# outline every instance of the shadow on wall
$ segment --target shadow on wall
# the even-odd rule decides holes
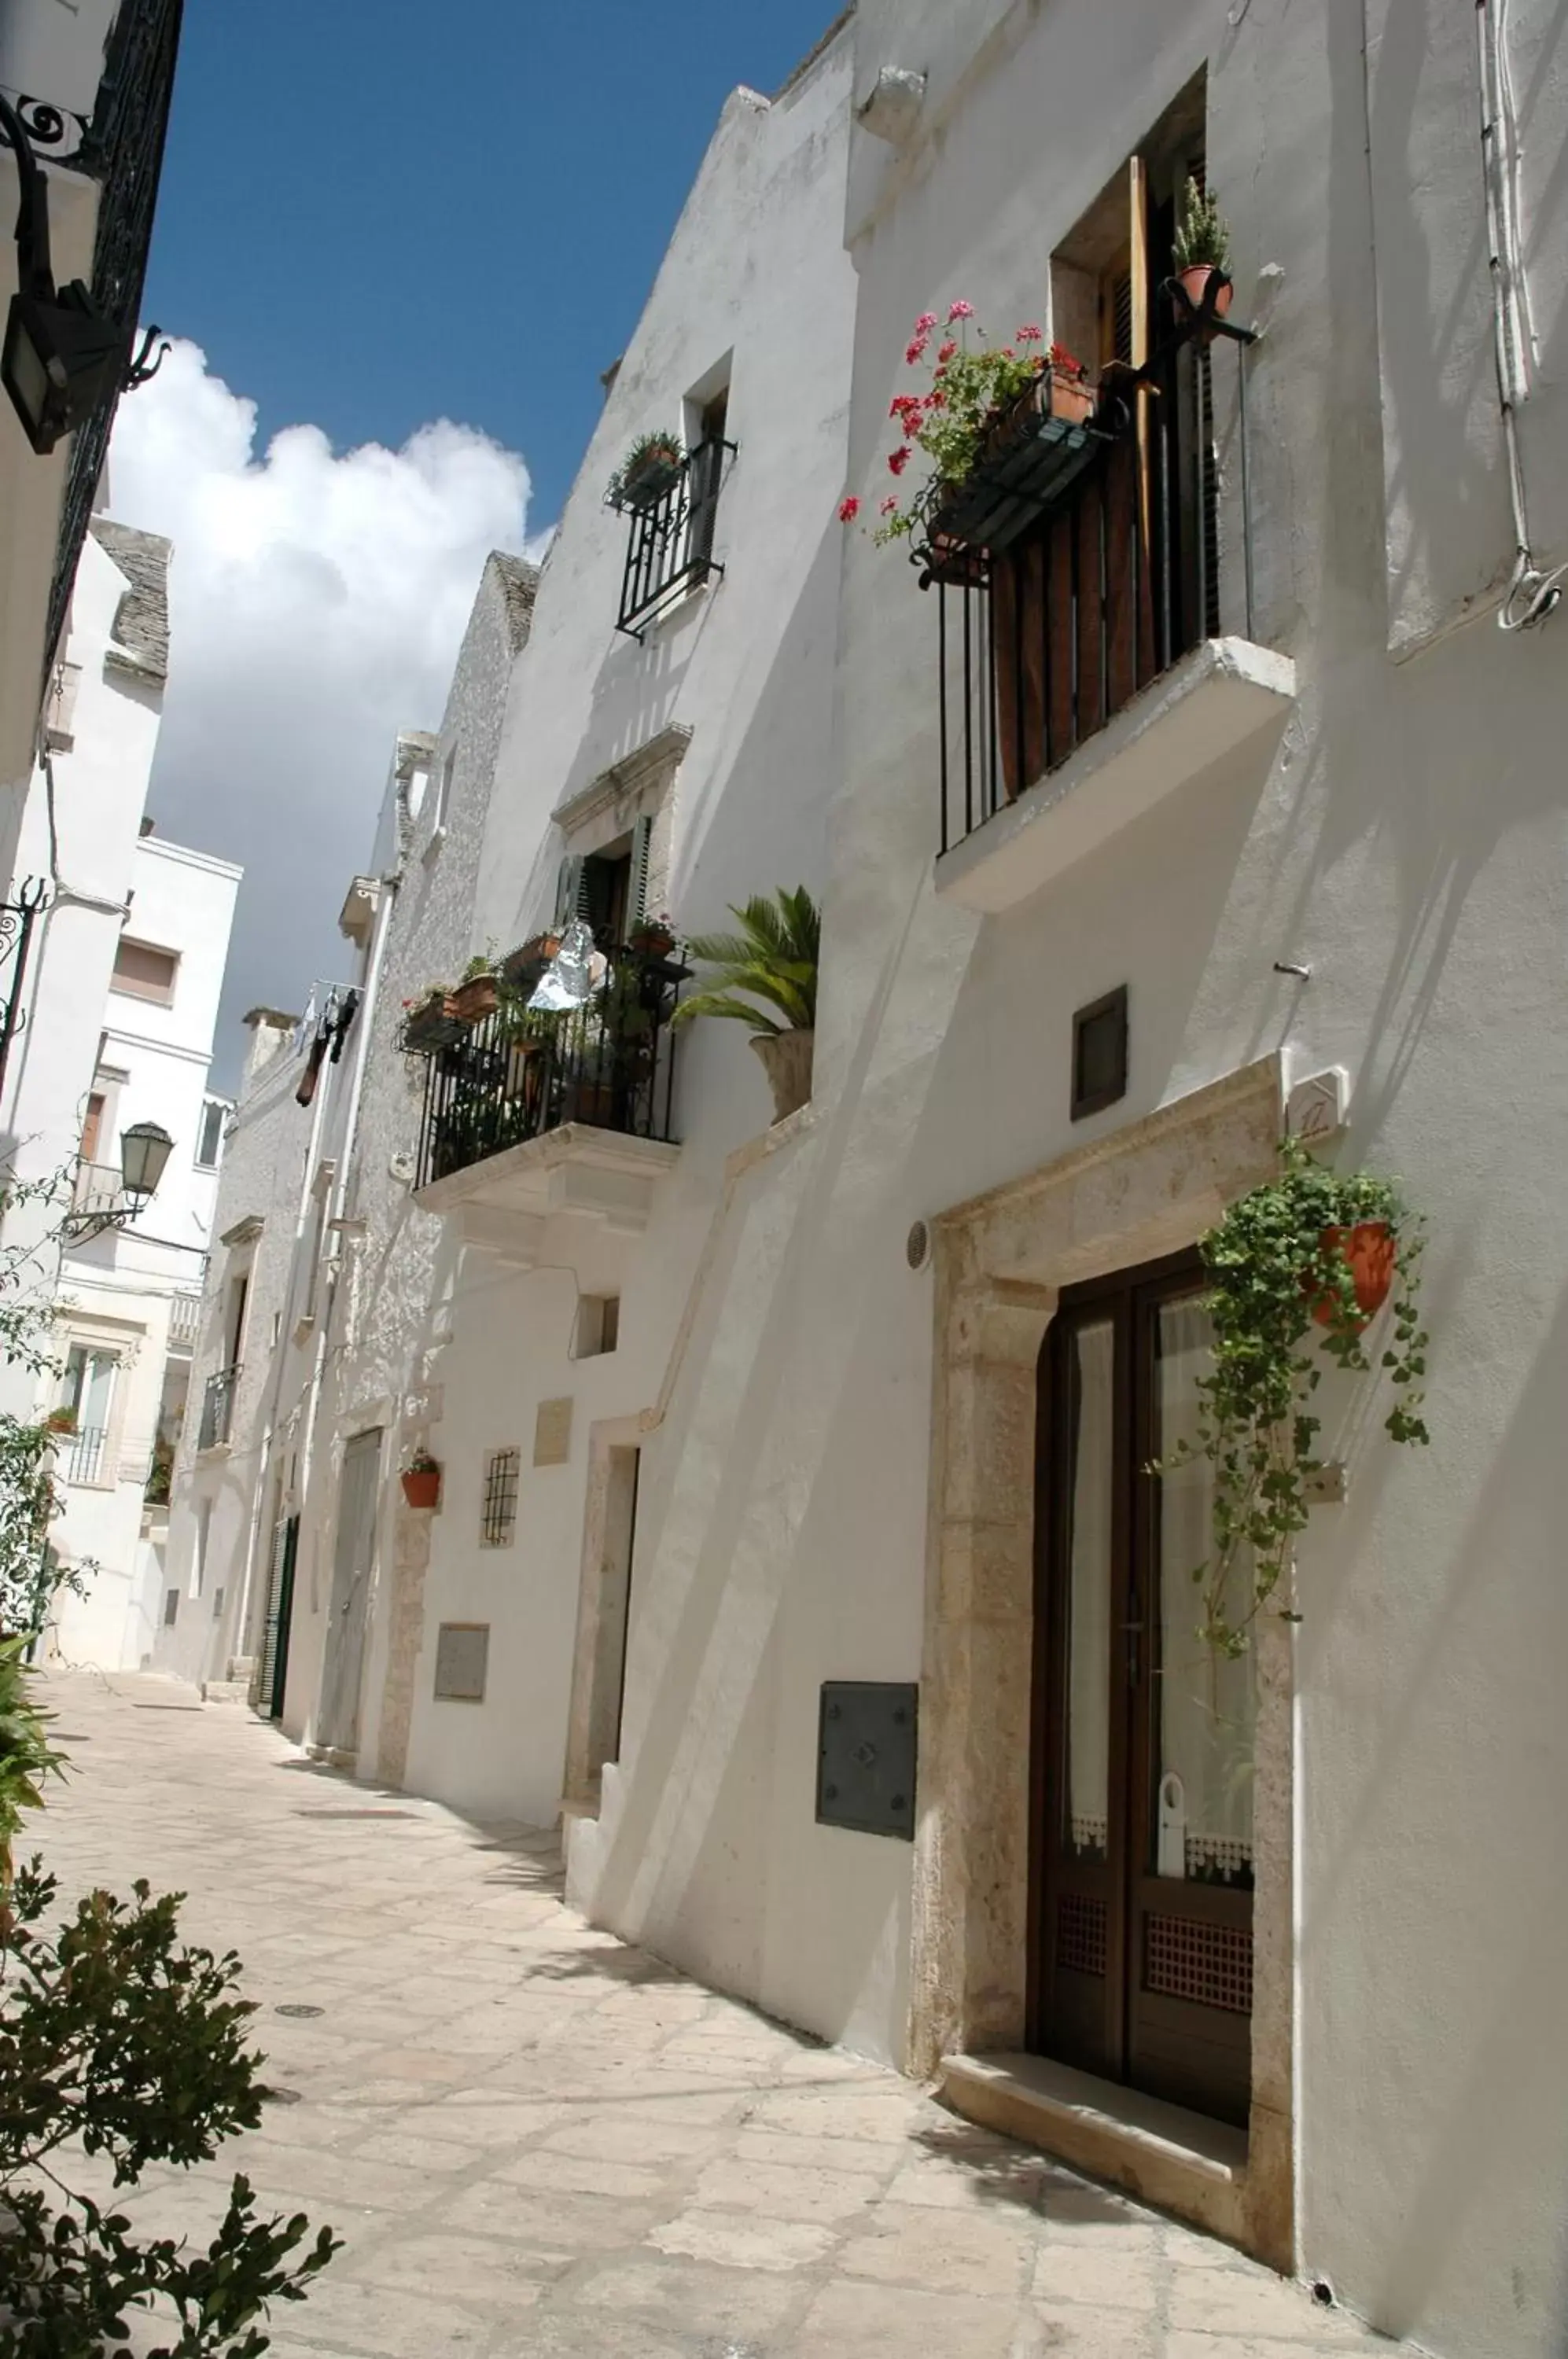
[[[1559,1667],[1568,1657],[1568,1588],[1542,1576],[1568,1524],[1568,1464],[1561,1449],[1562,1369],[1568,1364],[1568,1308],[1560,1297],[1501,1437],[1451,1435],[1450,1449],[1468,1449],[1489,1468],[1464,1527],[1452,1535],[1428,1517],[1425,1587],[1401,1593],[1403,1665],[1398,1706],[1383,1717],[1345,1831],[1312,1877],[1312,1911],[1301,1935],[1304,1980],[1356,1971],[1376,2017],[1367,2042],[1397,2074],[1412,1993],[1385,1910],[1368,1907],[1369,1878],[1411,1826],[1428,1825],[1433,1839],[1410,1857],[1406,1953],[1439,1940],[1434,2002],[1465,2036],[1451,2044],[1447,2082],[1422,2085],[1417,2134],[1404,2134],[1398,2216],[1370,2287],[1377,2325],[1394,2335],[1420,2332],[1457,2260],[1490,2246],[1502,2268],[1512,2245],[1508,2216],[1494,2218],[1484,2243],[1466,2232],[1470,2217],[1536,2177],[1545,2203],[1561,2210],[1564,2160],[1562,2125],[1568,2117],[1568,2049],[1540,2032],[1561,2017],[1562,1960],[1568,1948],[1568,1830],[1561,1812],[1539,1801],[1536,1833],[1492,1823],[1468,1772],[1477,1745],[1486,1752],[1486,1793],[1541,1794],[1541,1745],[1561,1720]],[[1343,1549],[1314,1550],[1309,1610],[1301,1635],[1302,1690],[1321,1690],[1334,1621],[1349,1614],[1370,1627],[1378,1575],[1349,1535]],[[1528,2284],[1514,2270],[1509,2307],[1549,2331],[1562,2288]],[[1443,2311],[1494,2301],[1500,2288],[1443,2289]],[[1434,1728],[1451,1727],[1447,1778],[1433,1786]],[[1370,2138],[1386,2093],[1374,2079],[1365,2096]],[[1461,1920],[1488,1929],[1482,1941],[1440,1938]],[[1445,1889],[1442,1877],[1451,1854],[1465,1873]],[[1447,1406],[1452,1415],[1463,1387],[1454,1380]],[[1357,1521],[1378,1514],[1371,1496]]]

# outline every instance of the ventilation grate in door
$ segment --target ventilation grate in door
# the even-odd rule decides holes
[[[1056,1933],[1056,1962],[1057,1967],[1104,1978],[1106,1969],[1106,1909],[1105,1900],[1092,1896],[1071,1893],[1063,1894],[1058,1902]]]
[[[1183,1918],[1151,1916],[1145,1920],[1145,1987],[1152,1993],[1247,2015],[1251,2012],[1253,1989],[1253,1947],[1250,1932]]]

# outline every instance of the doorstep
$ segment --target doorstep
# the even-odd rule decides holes
[[[1046,2150],[1094,2178],[1106,2181],[1236,2245],[1257,2252],[1258,2241],[1250,2231],[1247,2135],[1238,2129],[1044,2058],[1019,2052],[944,2058],[938,2075],[938,2093],[966,2118]]]

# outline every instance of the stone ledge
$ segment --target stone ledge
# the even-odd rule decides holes
[[[1243,2131],[1048,2060],[1021,2052],[943,2058],[939,2073],[939,2093],[966,2118],[1042,2148],[1088,2174],[1239,2245],[1250,2245],[1247,2196],[1247,2140]]]
[[[1154,680],[1061,765],[993,815],[935,863],[937,894],[985,914],[997,914],[1022,902],[1160,802],[1253,742],[1271,752],[1296,700],[1296,669],[1290,658],[1234,636],[1205,641]]]

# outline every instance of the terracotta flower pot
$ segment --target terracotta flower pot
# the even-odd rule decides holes
[[[1196,312],[1203,310],[1210,281],[1217,278],[1219,283],[1215,290],[1210,318],[1224,320],[1230,310],[1234,290],[1231,281],[1212,264],[1193,264],[1180,271],[1176,277]]]
[[[1086,423],[1093,414],[1095,405],[1095,390],[1084,380],[1053,370],[1050,374],[1049,395],[1049,410],[1052,418],[1075,424]]]
[[[403,1472],[400,1479],[405,1500],[411,1510],[433,1510],[439,1505],[441,1478],[440,1467],[427,1468],[411,1468]]]
[[[1352,1275],[1359,1324],[1368,1323],[1388,1299],[1395,1277],[1397,1251],[1394,1234],[1387,1221],[1360,1222],[1346,1231],[1332,1226],[1323,1230],[1321,1241],[1325,1253],[1338,1252]],[[1312,1305],[1312,1318],[1323,1327],[1333,1326],[1339,1306],[1337,1296],[1322,1292]]]
[[[465,979],[452,994],[451,1005],[459,1019],[468,1025],[475,1024],[494,1013],[498,1005],[499,992],[497,977],[491,973]]]
[[[781,1121],[808,1103],[811,1093],[814,1031],[798,1028],[777,1035],[754,1035],[750,1044],[768,1073],[774,1099],[774,1124]]]

